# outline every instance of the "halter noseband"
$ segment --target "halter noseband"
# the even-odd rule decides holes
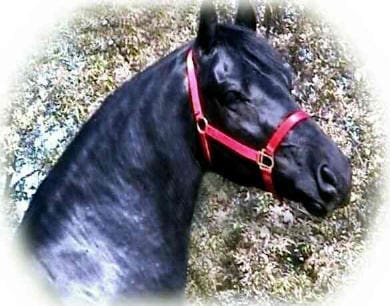
[[[271,136],[264,148],[257,150],[249,147],[232,138],[208,123],[206,118],[203,113],[200,101],[198,84],[193,59],[193,52],[191,48],[187,55],[187,73],[190,95],[190,100],[203,152],[207,161],[211,163],[211,156],[208,137],[223,145],[243,157],[256,163],[259,167],[262,177],[265,189],[273,194],[277,196],[274,187],[272,177],[272,172],[274,165],[274,156],[279,146],[289,131],[293,129],[297,124],[311,117],[302,110],[295,111],[286,117]]]

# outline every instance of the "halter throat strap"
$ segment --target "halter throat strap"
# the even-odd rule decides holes
[[[286,117],[277,128],[267,142],[264,148],[258,149],[254,149],[238,141],[216,128],[208,122],[202,110],[198,84],[193,58],[193,51],[191,48],[187,55],[187,74],[190,97],[190,102],[198,133],[203,153],[207,161],[211,164],[211,153],[208,139],[210,138],[219,143],[244,158],[252,161],[258,165],[266,191],[271,192],[274,196],[278,197],[275,190],[272,177],[272,171],[274,167],[274,157],[281,143],[288,133],[299,123],[309,118],[308,114],[302,110],[295,111]]]

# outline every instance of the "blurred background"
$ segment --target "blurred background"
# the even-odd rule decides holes
[[[351,160],[353,165],[353,191],[350,204],[325,220],[313,218],[298,204],[289,202],[282,206],[268,195],[257,190],[240,187],[216,175],[208,174],[204,179],[193,224],[186,294],[194,304],[212,300],[213,304],[224,304],[233,300],[244,305],[253,296],[260,305],[297,304],[323,300],[325,296],[336,294],[339,287],[351,281],[351,272],[361,266],[369,239],[368,233],[380,211],[382,200],[385,137],[382,128],[384,113],[377,102],[378,97],[364,67],[362,59],[355,55],[353,46],[316,10],[304,3],[288,0],[277,2],[252,1],[256,8],[258,19],[258,35],[267,36],[270,42],[292,67],[296,74],[295,86],[292,92],[299,104],[312,115]],[[158,4],[132,3],[94,3],[75,10],[41,37],[36,49],[26,52],[27,59],[7,91],[7,103],[1,115],[6,124],[1,130],[3,174],[1,182],[2,192],[9,199],[1,203],[0,210],[6,218],[4,229],[10,238],[37,187],[80,127],[99,106],[106,96],[123,82],[195,36],[200,1],[177,4],[163,1]],[[220,22],[232,22],[236,5],[234,1],[215,1],[219,12]]]

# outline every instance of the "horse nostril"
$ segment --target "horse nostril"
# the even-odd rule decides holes
[[[337,180],[334,174],[329,168],[327,165],[322,165],[318,168],[317,179],[319,189],[324,200],[329,201],[333,200],[337,195],[337,191],[336,187],[337,183]]]

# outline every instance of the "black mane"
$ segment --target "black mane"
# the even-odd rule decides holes
[[[251,30],[242,26],[231,24],[218,24],[216,34],[216,45],[221,45],[235,53],[249,66],[259,74],[271,75],[278,78],[280,84],[290,89],[293,76],[291,69],[278,52],[273,49],[265,38]]]

